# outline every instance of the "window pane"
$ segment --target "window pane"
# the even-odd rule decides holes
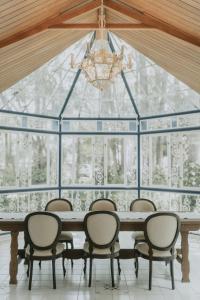
[[[168,185],[168,164],[169,166],[168,159],[167,138],[166,136],[157,136],[152,138],[152,183],[155,185]]]
[[[123,184],[124,180],[123,176],[124,174],[124,148],[123,139],[121,138],[112,138],[108,140],[107,156],[108,158],[108,177],[107,179],[108,183],[117,184]]]
[[[0,194],[0,211],[3,212],[29,212],[33,211],[44,210],[47,203],[49,201],[54,198],[58,197],[58,192],[56,191],[47,191],[43,192],[36,192],[18,193],[4,194]]]
[[[191,187],[200,188],[200,133],[191,132],[190,134],[184,134],[183,136],[184,142],[183,147],[184,151],[183,160],[183,185],[186,187]]]
[[[169,188],[196,189],[200,191],[200,131],[192,131],[190,132],[175,132],[166,134],[162,136],[154,135],[146,135],[141,137],[142,159],[141,163],[142,173],[142,186],[152,186],[161,185]]]
[[[71,184],[94,185],[120,184],[123,185],[136,186],[136,137],[134,136],[113,137],[107,136],[75,136],[71,137],[64,135],[62,139],[62,184],[67,185]]]
[[[0,187],[3,188],[12,187],[16,188],[21,187],[29,187],[35,185],[57,185],[57,155],[58,137],[54,136],[28,133],[1,131],[0,136],[1,159],[0,162]]]
[[[145,198],[151,199],[155,203],[158,210],[175,211],[191,211],[200,212],[200,195],[191,194],[177,193],[158,192],[148,191],[141,191],[141,196]]]
[[[133,190],[128,191],[122,190],[117,191],[111,190],[84,190],[84,191],[76,189],[77,190],[63,190],[62,193],[62,197],[66,198],[70,200],[73,206],[73,209],[77,211],[85,211],[89,210],[89,207],[92,202],[96,199],[101,198],[109,198],[113,200],[116,203],[118,212],[119,211],[129,211],[130,207],[130,203],[131,203],[133,199],[137,198],[137,191]]]

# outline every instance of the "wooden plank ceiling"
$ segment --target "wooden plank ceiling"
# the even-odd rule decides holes
[[[32,72],[89,32],[98,28],[98,18],[99,8],[101,4],[101,0],[48,0],[4,0],[0,0],[0,91],[4,90]],[[200,0],[153,0],[149,1],[143,0],[104,0],[104,4],[106,21],[106,26],[113,32],[128,43],[179,79],[198,92],[200,92]]]

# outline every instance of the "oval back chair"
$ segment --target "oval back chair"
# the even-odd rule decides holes
[[[114,212],[106,211],[92,211],[87,214],[84,219],[84,228],[86,236],[86,240],[84,246],[84,250],[86,257],[90,258],[89,286],[91,286],[92,274],[92,262],[93,258],[97,258],[101,259],[110,258],[111,271],[112,285],[114,288],[114,268],[113,259],[119,257],[119,249],[120,251],[119,243],[117,240],[119,232],[120,226],[120,221],[118,216]],[[118,269],[119,273],[121,271]]]
[[[175,287],[174,282],[173,261],[175,257],[175,251],[174,247],[180,230],[180,220],[178,216],[174,213],[168,212],[161,212],[150,215],[146,218],[145,223],[145,229],[144,233],[145,237],[145,242],[136,244],[136,249],[141,257],[145,259],[149,260],[149,290],[151,290],[152,282],[152,261],[165,261],[166,263],[170,262],[170,271],[171,275],[172,289],[176,288]],[[137,258],[136,267],[136,277],[138,274],[138,260]]]
[[[155,204],[151,200],[143,198],[140,198],[133,200],[130,205],[130,211],[137,212],[153,212],[157,210]],[[132,237],[134,240],[134,249],[137,243],[145,240],[144,233],[143,231],[136,231],[138,232],[133,232]]]
[[[33,267],[33,260],[52,260],[53,278],[53,288],[56,289],[55,264],[55,258],[61,257],[64,249],[64,245],[62,243],[58,243],[59,238],[61,231],[62,224],[60,218],[56,215],[51,213],[45,212],[35,212],[26,216],[25,221],[25,232],[28,244],[25,250],[26,256],[28,260],[28,265],[29,263],[27,274],[29,277],[29,290],[31,290],[32,279]],[[63,256],[63,271],[65,276],[64,260]],[[30,275],[29,272],[29,266],[30,268]]]
[[[104,198],[99,198],[92,202],[89,208],[89,210],[94,211],[98,211],[102,210],[107,211],[117,211],[117,208],[115,202],[110,199]]]
[[[56,198],[51,200],[46,204],[45,211],[52,211],[50,212],[56,211],[60,212],[73,211],[73,207],[70,201],[66,199],[62,198]],[[71,249],[74,249],[73,238],[73,236],[71,232],[67,231],[62,231],[59,238],[59,242],[65,243],[66,245],[66,249],[68,248],[68,244],[70,244]],[[73,260],[71,260],[71,265],[73,268]],[[41,267],[41,264],[40,265]]]

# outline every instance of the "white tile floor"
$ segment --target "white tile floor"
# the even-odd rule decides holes
[[[18,277],[18,286],[9,285],[9,249],[10,243],[9,236],[0,236],[0,300],[27,300],[31,299],[36,300],[53,299],[59,300],[63,299],[74,300],[109,300],[113,299],[120,300],[186,300],[200,300],[200,237],[191,236],[190,241],[191,283],[181,283],[181,278],[180,265],[175,261],[175,279],[176,289],[172,292],[169,274],[169,268],[162,263],[154,263],[153,276],[153,284],[152,291],[148,291],[148,265],[147,261],[140,259],[139,279],[135,279],[133,264],[133,260],[121,261],[122,273],[120,277],[116,274],[117,289],[111,289],[110,284],[109,262],[105,260],[95,260],[94,266],[92,288],[87,288],[87,279],[83,275],[83,263],[80,259],[75,261],[73,271],[69,262],[66,261],[67,269],[66,278],[63,278],[61,264],[61,260],[57,260],[56,268],[57,278],[57,289],[53,291],[52,287],[51,264],[48,262],[42,262],[42,268],[40,271],[37,263],[34,264],[34,273],[32,290],[28,292],[28,281],[26,275],[27,266],[23,265],[23,261],[19,264]],[[120,236],[120,244],[124,247],[131,247],[132,243],[130,233],[122,233]],[[74,233],[75,246],[81,247],[83,240],[83,233]],[[23,244],[23,239],[19,240],[21,247]]]

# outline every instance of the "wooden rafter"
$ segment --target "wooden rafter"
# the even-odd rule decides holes
[[[88,29],[94,30],[98,30],[99,28],[99,24],[97,23],[86,23],[70,24],[66,24],[62,23],[60,24],[56,24],[49,27],[49,29],[64,29],[83,30],[90,30]],[[152,29],[153,27],[143,24],[122,23],[121,23],[106,23],[105,28],[110,29],[124,30],[141,29]]]
[[[129,6],[121,1],[108,0],[104,0],[104,6],[109,9],[116,11],[129,17],[140,21],[144,24],[148,26],[151,26],[155,28],[185,41],[200,47],[200,39],[193,35],[181,30],[174,26],[154,17],[131,6]]]
[[[47,19],[40,23],[15,34],[9,37],[2,40],[0,40],[0,48],[2,48],[8,45],[19,41],[23,39],[38,33],[47,29],[51,26],[74,18],[80,15],[82,15],[96,9],[101,5],[101,1],[99,0],[95,0],[93,1],[87,2],[82,5],[73,8],[62,13]]]

